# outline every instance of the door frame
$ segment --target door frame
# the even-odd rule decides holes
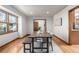
[[[47,32],[47,28],[46,19],[34,19],[33,21],[33,25],[34,25],[34,21],[37,20],[44,20],[45,24],[44,25],[44,31]],[[33,33],[34,31],[34,26],[33,27]]]
[[[68,22],[69,32],[69,37],[68,40],[69,38],[68,43],[69,45],[73,45],[69,42],[71,42],[70,39],[71,41],[70,36],[70,12],[71,12],[76,9],[79,8],[79,5],[73,8],[68,11],[68,17],[69,21],[68,19],[69,24]]]

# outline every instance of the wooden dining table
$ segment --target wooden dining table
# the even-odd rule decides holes
[[[32,53],[34,53],[34,49],[41,49],[39,48],[34,48],[34,39],[40,38],[44,39],[45,37],[47,41],[47,46],[46,50],[47,48],[47,53],[49,53],[49,39],[52,38],[52,37],[53,36],[48,33],[34,33],[29,36],[27,37],[32,39]]]

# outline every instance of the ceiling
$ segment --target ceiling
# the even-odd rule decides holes
[[[52,16],[59,12],[60,11],[68,5],[15,5],[14,7],[21,12],[28,16]]]

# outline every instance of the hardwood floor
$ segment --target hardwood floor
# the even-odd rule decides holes
[[[79,45],[68,45],[60,40],[54,36],[53,39],[53,40],[61,49],[64,53],[79,53]]]
[[[23,44],[22,44],[25,39],[27,39],[27,37],[25,37],[21,39],[17,39],[1,47],[0,48],[0,53],[15,53],[19,52],[19,51],[23,46]]]
[[[0,53],[18,53],[21,49],[23,46],[23,44],[22,44],[25,39],[27,39],[27,37],[25,37],[21,39],[17,39],[13,41],[8,44],[7,44],[2,47],[0,47]],[[79,45],[68,45],[57,38],[55,37],[53,37],[53,40],[61,50],[65,53],[79,53]]]

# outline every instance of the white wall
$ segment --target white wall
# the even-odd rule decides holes
[[[43,16],[45,17],[29,17],[28,24],[29,25],[28,28],[28,32],[29,34],[33,33],[33,20],[36,19],[46,19],[47,25],[47,31],[51,33],[53,33],[53,26],[52,28],[53,22],[53,17],[47,17]]]
[[[28,24],[28,17],[22,16],[21,15],[18,19],[18,33],[20,37],[22,37],[26,35],[27,33],[28,35],[28,26],[27,28]]]
[[[28,22],[28,17],[24,16],[22,16],[22,29],[21,27],[22,31],[22,36],[23,36],[27,34],[28,34],[28,25],[29,27],[27,20]]]
[[[53,17],[46,17],[47,23],[47,32],[48,32],[52,34],[53,34]]]
[[[68,16],[68,11],[74,7],[76,6],[67,6],[67,7],[60,11],[60,12],[53,16],[53,21],[54,25],[53,23],[54,27],[53,25],[54,29],[54,34],[65,41],[66,42],[68,43],[69,37],[68,39],[69,35],[69,31],[68,24],[69,23],[68,19],[69,21]],[[54,24],[58,21],[57,20],[61,18],[62,16],[62,26],[56,26],[56,24]]]
[[[27,21],[28,26],[27,24],[28,32],[26,33],[30,34],[33,33],[33,18],[31,17],[29,17]]]
[[[18,16],[18,32],[10,33],[2,35],[0,35],[0,46],[1,46],[13,40],[19,36],[23,37],[23,36],[27,34],[27,22],[28,18],[23,14],[15,9],[15,8],[11,6],[6,5],[4,6],[0,6],[0,10],[1,9],[8,12],[13,14],[17,16]]]

